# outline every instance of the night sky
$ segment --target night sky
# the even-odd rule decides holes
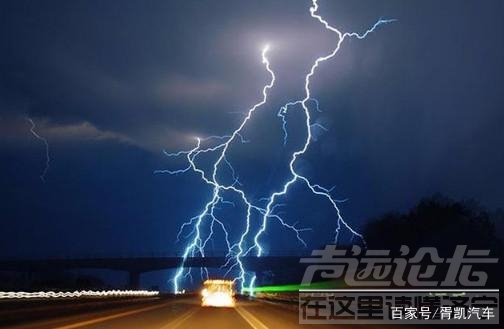
[[[260,99],[261,89],[270,79],[261,62],[261,50],[266,42],[272,46],[268,56],[278,79],[270,100],[246,130],[247,145],[234,145],[231,151],[245,189],[257,199],[265,196],[286,180],[286,154],[301,142],[304,133],[293,111],[289,143],[283,148],[281,122],[275,115],[284,103],[303,97],[303,78],[314,60],[332,49],[338,40],[309,15],[310,1],[65,1],[35,1],[13,0],[0,2],[0,244],[0,257],[136,256],[179,252],[184,245],[175,243],[178,226],[199,212],[211,191],[193,174],[173,176],[153,174],[156,169],[175,169],[185,166],[183,161],[165,157],[162,152],[193,148],[194,136],[227,135],[239,125],[245,111]],[[342,215],[359,230],[370,218],[392,210],[406,210],[422,198],[438,192],[456,199],[474,198],[490,209],[504,207],[504,91],[504,2],[500,0],[474,1],[401,1],[320,1],[320,13],[340,30],[363,32],[381,17],[399,19],[393,24],[383,25],[365,40],[346,40],[337,57],[321,66],[313,80],[313,96],[319,100],[322,112],[314,118],[329,131],[318,130],[310,151],[298,162],[298,169],[319,184],[334,188],[334,197],[348,200],[341,205]],[[310,248],[330,242],[335,225],[335,214],[325,201],[310,196],[300,185],[295,187],[283,214],[289,222],[314,229],[304,235]],[[280,234],[280,227],[273,225],[264,242],[270,253],[300,249],[292,233]],[[36,132],[49,141],[51,162],[44,182],[39,178],[45,166],[45,145],[31,134],[28,116],[37,124]],[[231,228],[242,219],[229,213],[223,216]],[[217,240],[214,251],[223,250]]]

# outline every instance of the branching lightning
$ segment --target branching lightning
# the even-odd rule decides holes
[[[40,135],[35,131],[36,127],[35,123],[31,118],[27,117],[26,119],[31,125],[30,131],[33,136],[34,136],[41,141],[42,141],[45,147],[45,158],[46,156],[45,166],[40,176],[40,179],[44,182],[45,182],[45,178],[50,166],[50,161],[49,144],[46,138],[45,138]]]
[[[155,173],[166,173],[174,175],[191,172],[196,173],[212,190],[212,195],[199,214],[185,222],[180,228],[176,238],[191,238],[182,255],[183,262],[172,279],[175,292],[179,291],[180,280],[188,278],[192,279],[191,270],[184,267],[187,258],[197,256],[205,257],[205,248],[218,229],[224,233],[227,249],[226,276],[236,269],[239,274],[233,279],[239,283],[242,292],[247,291],[252,294],[256,277],[248,273],[242,261],[243,257],[250,255],[260,257],[264,255],[264,250],[260,240],[266,231],[270,220],[274,220],[293,233],[300,244],[306,245],[301,234],[310,228],[299,228],[283,219],[276,210],[285,204],[277,203],[279,199],[287,196],[290,188],[296,183],[303,183],[313,195],[324,198],[333,208],[337,219],[334,240],[338,244],[341,230],[346,228],[352,235],[352,240],[356,237],[365,245],[364,237],[350,226],[342,217],[338,204],[343,201],[334,198],[331,193],[333,188],[326,188],[313,182],[296,170],[296,161],[306,153],[313,139],[312,129],[328,130],[322,125],[312,121],[310,105],[320,112],[319,102],[312,97],[311,80],[320,64],[333,58],[339,51],[346,38],[364,39],[382,25],[396,21],[380,19],[369,29],[361,34],[354,32],[342,32],[329,24],[318,12],[318,0],[312,0],[310,15],[324,26],[326,30],[336,34],[338,40],[334,49],[329,53],[316,59],[304,80],[304,95],[301,99],[290,102],[281,107],[277,114],[281,121],[283,133],[283,144],[286,145],[289,137],[287,131],[288,118],[287,113],[295,106],[302,106],[306,138],[301,147],[292,152],[289,163],[289,178],[279,189],[256,204],[241,187],[239,177],[230,160],[228,149],[233,142],[246,143],[242,133],[247,124],[257,110],[267,103],[269,91],[275,86],[275,74],[271,68],[267,55],[270,46],[265,47],[262,52],[262,62],[270,76],[269,82],[263,87],[261,100],[250,108],[239,126],[230,135],[196,138],[196,146],[189,150],[172,153],[164,152],[169,157],[185,157],[188,165],[183,168],[174,170],[159,170]],[[233,202],[225,199],[224,192],[230,192],[237,196],[245,208],[244,229],[236,242],[232,242],[225,222],[217,217],[218,206],[236,206]],[[199,156],[206,153],[211,153],[217,156],[210,171],[198,167],[197,161]],[[252,233],[251,222],[255,215],[259,221],[259,228]],[[203,268],[200,273],[208,278],[208,270]],[[205,232],[203,224],[208,225],[209,229]],[[189,233],[184,235],[189,228]],[[251,240],[248,244],[247,239]]]
[[[301,104],[305,115],[307,136],[303,147],[293,153],[289,166],[291,174],[291,179],[284,185],[282,189],[272,194],[266,207],[266,211],[263,217],[263,223],[261,229],[257,232],[255,239],[258,258],[262,255],[263,251],[259,242],[259,239],[266,230],[267,226],[267,222],[277,198],[286,195],[291,185],[298,181],[303,183],[315,194],[323,197],[327,199],[333,207],[337,216],[337,225],[334,242],[337,243],[342,224],[347,229],[355,236],[359,237],[365,245],[364,237],[359,233],[350,227],[341,215],[337,202],[330,194],[331,191],[317,184],[311,183],[309,179],[297,172],[295,168],[295,161],[308,150],[312,137],[312,125],[310,112],[308,106],[308,102],[311,98],[311,92],[310,87],[311,79],[314,75],[316,70],[322,62],[326,61],[334,57],[339,51],[344,40],[348,37],[355,37],[359,39],[363,39],[376,30],[380,25],[390,23],[396,20],[386,20],[380,19],[369,29],[362,34],[354,32],[347,32],[343,33],[331,25],[317,13],[318,9],[318,5],[317,0],[312,0],[312,6],[310,9],[311,16],[323,24],[326,29],[337,34],[338,38],[337,45],[330,54],[317,58],[305,78],[305,97],[301,100],[287,103],[283,108],[282,113],[284,132],[285,134],[285,115],[290,107],[294,105]]]

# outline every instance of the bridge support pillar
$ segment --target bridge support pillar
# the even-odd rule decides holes
[[[140,288],[140,278],[141,272],[139,271],[129,271],[129,280],[128,285],[129,289],[136,290]]]
[[[263,271],[262,271],[259,270],[254,272],[255,278],[256,276],[255,283],[257,285],[263,285],[264,283],[264,278]]]

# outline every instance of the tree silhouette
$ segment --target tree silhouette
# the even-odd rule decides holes
[[[398,250],[401,245],[408,245],[412,251],[422,247],[436,247],[440,255],[447,257],[452,255],[456,245],[467,245],[472,249],[490,249],[492,254],[498,257],[501,252],[502,244],[495,232],[495,223],[491,221],[489,213],[482,208],[478,203],[471,201],[458,202],[439,195],[422,200],[406,214],[394,213],[388,213],[369,222],[365,228],[365,234],[369,249],[381,249]]]

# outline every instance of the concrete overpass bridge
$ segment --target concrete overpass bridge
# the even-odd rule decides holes
[[[129,286],[132,288],[139,288],[141,274],[154,271],[176,268],[182,264],[183,258],[179,256],[159,256],[157,257],[143,257],[97,258],[68,258],[46,259],[16,260],[0,260],[0,271],[10,271],[32,273],[81,269],[102,269],[124,271],[129,273]],[[267,256],[261,257],[247,256],[242,258],[242,262],[248,270],[258,273],[266,271],[270,271],[274,273],[281,273],[287,271],[295,271],[301,267],[299,261],[302,256]],[[227,259],[222,256],[212,256],[208,257],[188,257],[185,261],[184,267],[191,268],[199,268],[203,267],[214,268],[218,268],[224,266]]]

